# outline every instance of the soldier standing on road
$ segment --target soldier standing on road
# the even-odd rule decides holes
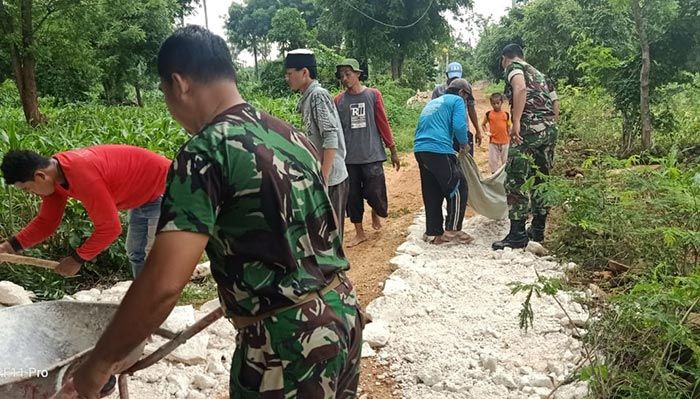
[[[509,44],[502,51],[501,64],[504,69],[507,83],[512,116],[511,141],[506,169],[507,177],[505,185],[509,207],[510,231],[504,239],[493,243],[494,251],[505,247],[520,248],[527,246],[529,239],[525,226],[528,215],[532,212],[533,218],[530,230],[530,239],[539,242],[543,241],[548,208],[541,194],[535,191],[542,180],[539,174],[548,175],[553,164],[554,152],[558,132],[555,122],[555,115],[549,89],[544,75],[524,60],[522,48],[516,44]],[[535,183],[528,193],[523,191],[523,186],[531,177],[535,177]]]

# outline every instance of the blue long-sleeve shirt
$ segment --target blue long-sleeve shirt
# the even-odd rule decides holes
[[[462,145],[468,144],[467,131],[468,133],[468,126],[466,120],[465,103],[461,97],[451,94],[446,94],[429,102],[421,112],[415,134],[414,145],[414,152],[427,152],[443,154],[454,154],[453,137]]]

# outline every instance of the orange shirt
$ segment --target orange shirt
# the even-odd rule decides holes
[[[491,135],[490,139],[490,143],[495,144],[508,144],[510,141],[509,137],[510,117],[508,113],[504,111],[496,111],[492,110],[487,112],[482,125],[488,124]]]

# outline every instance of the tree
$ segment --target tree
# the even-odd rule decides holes
[[[277,11],[271,21],[271,28],[268,34],[270,40],[278,43],[281,51],[288,51],[293,49],[306,47],[310,40],[311,36],[307,24],[300,11],[294,8],[284,8]]]
[[[259,76],[258,63],[259,56],[269,48],[269,44],[267,36],[271,26],[271,21],[277,6],[277,0],[251,0],[244,6],[237,3],[232,3],[229,9],[229,16],[226,24],[229,40],[238,50],[245,49],[249,49],[253,52],[256,78]]]
[[[576,37],[577,21],[582,11],[578,3],[574,0],[534,0],[527,3],[527,6],[523,8],[523,19],[519,26],[528,61],[551,77],[557,79],[565,79],[570,83],[574,83],[579,75],[575,64],[570,57],[568,49],[576,45]]]
[[[2,35],[0,42],[3,48],[9,49],[10,59],[14,78],[20,97],[25,118],[30,125],[35,126],[46,122],[47,118],[39,110],[36,74],[36,37],[46,22],[64,10],[79,4],[80,0],[48,0],[44,1],[22,0],[16,0],[9,2],[5,0],[0,0],[0,31]]]
[[[689,61],[700,45],[700,28],[696,22],[700,6],[696,0],[650,0],[642,2],[635,0],[577,0],[586,11],[580,16],[581,29],[585,34],[585,40],[578,45],[580,64],[591,75],[604,86],[614,99],[616,108],[621,111],[623,118],[623,130],[620,153],[626,155],[634,150],[636,139],[641,136],[641,149],[651,150],[653,123],[650,107],[656,88],[674,80],[680,80],[680,73],[691,65]],[[601,54],[608,54],[609,59],[604,66],[594,58]]]
[[[148,71],[154,76],[155,57],[162,42],[172,31],[170,16],[174,5],[167,0],[123,0],[119,2],[104,2],[96,6],[95,21],[95,35],[94,46],[98,54],[99,65],[103,72],[102,79],[105,100],[112,105],[125,102],[127,96],[126,91],[127,84],[131,84],[135,90],[138,104],[142,106],[141,87]]]
[[[500,63],[500,55],[502,50],[507,44],[512,43],[519,44],[524,47],[522,35],[522,22],[524,18],[524,13],[523,8],[519,7],[511,9],[509,13],[501,19],[499,23],[491,23],[487,24],[480,35],[480,39],[475,51],[475,55],[477,62],[485,68],[487,73],[493,80],[497,81],[503,78],[503,70]]]
[[[184,20],[185,16],[189,15],[199,4],[199,0],[175,0],[176,6],[174,17],[180,21],[180,26],[184,26]]]
[[[449,27],[442,13],[447,10],[459,12],[461,7],[471,7],[471,0],[436,0],[427,2],[423,0],[362,0],[340,5],[333,0],[318,0],[320,4],[343,31],[348,52],[357,58],[368,59],[387,60],[391,66],[392,79],[401,79],[405,60],[421,53],[428,46],[435,46],[437,42],[449,35]]]
[[[571,84],[602,86],[611,96],[623,119],[620,152],[624,156],[635,150],[635,144],[641,136],[641,149],[648,150],[652,148],[652,132],[655,122],[650,109],[656,97],[654,93],[656,89],[672,81],[683,81],[682,71],[698,71],[700,39],[700,24],[696,23],[700,11],[700,2],[693,0],[534,0],[512,10],[497,24],[489,24],[482,34],[477,49],[477,60],[486,67],[493,78],[500,79],[503,73],[498,62],[501,48],[510,41],[523,45],[527,60],[543,72],[555,78],[566,78]]]

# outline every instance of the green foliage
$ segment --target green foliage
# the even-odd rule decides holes
[[[94,102],[79,104],[65,104],[60,107],[42,103],[50,122],[34,129],[24,123],[13,82],[7,81],[0,85],[0,155],[12,148],[27,148],[47,155],[79,147],[97,144],[122,143],[144,147],[171,158],[188,137],[169,115],[162,101],[162,95],[151,92],[145,93],[146,107],[107,106]],[[13,281],[33,291],[42,299],[58,298],[67,293],[101,284],[107,284],[119,278],[129,278],[131,274],[124,250],[124,234],[115,244],[83,268],[78,277],[66,279],[50,271],[25,267],[0,265],[0,279]],[[27,251],[29,255],[49,259],[60,259],[85,240],[92,233],[92,225],[81,204],[71,201],[67,207],[63,222],[56,233],[43,244]],[[399,151],[410,151],[412,147],[413,133],[419,110],[405,107],[406,100],[413,95],[413,90],[402,87],[385,77],[375,81],[382,93]],[[278,70],[269,76],[282,80],[278,85],[285,89],[271,97],[260,85],[242,82],[242,91],[250,104],[301,129],[301,119],[296,110],[299,94],[292,94],[287,87],[279,62]],[[8,237],[14,234],[37,214],[39,202],[37,197],[7,186],[0,180],[0,237]],[[211,299],[213,290],[210,283],[204,283],[200,286],[193,287],[184,294],[188,301],[204,301]],[[316,52],[322,62],[335,64],[337,55],[323,46]],[[331,92],[338,92],[339,88],[330,86]]]
[[[338,6],[334,0],[319,0],[319,5],[325,8],[337,27],[343,31],[348,54],[363,61],[370,59],[375,63],[386,62],[391,64],[392,79],[400,79],[403,73],[404,62],[429,49],[433,49],[438,42],[449,37],[449,27],[442,13],[447,10],[457,10],[461,7],[471,7],[471,0],[436,0],[432,2],[417,0],[383,0],[379,1],[369,0],[353,1],[354,10],[346,6]],[[382,25],[355,10],[359,9],[369,16],[386,24],[405,27],[399,29]]]
[[[287,51],[298,48],[305,48],[311,39],[311,34],[307,25],[300,11],[295,8],[284,8],[278,10],[274,15],[271,21],[271,28],[268,34],[269,39],[277,43],[281,51]]]
[[[610,154],[610,149],[615,148],[621,139],[623,114],[615,110],[614,99],[604,89],[592,84],[587,88],[559,85],[559,91],[561,102],[560,141],[567,143],[567,148],[575,154],[582,153],[589,155],[597,155]],[[700,127],[700,105],[698,101],[700,94],[700,75],[696,74],[687,78],[688,83],[672,83],[658,89],[658,97],[666,101],[655,101],[652,105],[653,124],[656,128],[654,154],[667,154],[674,148],[678,148],[680,160],[698,162],[700,154],[697,132]],[[583,159],[561,156],[557,167],[562,169],[578,167]]]
[[[262,55],[263,59],[270,51],[270,41],[276,41],[282,44],[283,49],[302,46],[310,41],[312,35],[308,30],[307,26],[313,28],[317,26],[320,18],[320,13],[315,2],[311,0],[249,0],[242,4],[233,2],[229,8],[228,18],[226,24],[229,40],[233,45],[236,51],[249,50],[253,53],[256,65],[256,74],[258,60]],[[273,25],[273,19],[278,12],[279,14],[277,22]],[[333,36],[327,35],[326,40]],[[333,40],[325,41],[330,44]]]
[[[605,398],[666,399],[696,398],[700,390],[700,330],[697,317],[700,287],[700,272],[696,271],[685,277],[673,277],[663,267],[659,267],[643,278],[627,293],[613,298],[609,310],[599,322],[595,323],[586,338],[588,344],[597,347],[606,359],[597,359],[589,368],[605,369],[604,378],[594,378],[588,373],[581,372],[581,378],[590,380],[595,397]]]
[[[162,104],[143,107],[109,107],[98,104],[81,105],[65,105],[60,108],[44,107],[51,121],[47,124],[33,130],[22,121],[22,114],[20,108],[0,107],[0,154],[4,154],[10,148],[30,149],[48,155],[61,151],[88,145],[113,143],[124,143],[145,147],[171,158],[187,137],[170,117]],[[41,298],[54,298],[62,296],[63,292],[72,292],[79,289],[109,282],[120,276],[127,277],[131,275],[124,249],[124,233],[119,240],[93,262],[85,266],[78,278],[65,279],[52,272],[19,266],[15,267],[0,266],[0,280],[14,281],[32,290]],[[29,255],[49,259],[59,259],[67,255],[92,233],[92,225],[83,207],[72,200],[67,207],[63,222],[56,233],[42,245],[27,251]],[[23,227],[38,212],[38,198],[11,187],[4,186],[4,180],[0,185],[0,236],[9,237]]]
[[[261,69],[259,86],[262,93],[268,96],[277,97],[283,97],[290,95],[290,90],[284,76],[285,74],[284,65],[282,60],[275,60],[264,63]],[[335,52],[331,49],[321,44],[318,44],[312,47],[316,58],[317,63],[318,81],[325,87],[330,90],[339,85],[335,75],[337,64],[343,57]]]
[[[504,16],[498,24],[487,24],[481,34],[480,39],[475,51],[478,64],[482,67],[493,80],[497,81],[503,79],[503,70],[500,64],[500,55],[502,50],[507,44],[514,43],[523,45],[522,33],[522,19],[524,18],[522,8],[518,7],[511,10],[508,15]]]
[[[413,150],[413,141],[415,133],[415,128],[422,108],[406,106],[406,101],[416,93],[409,88],[403,87],[386,76],[378,76],[373,80],[368,82],[369,86],[377,87],[380,91],[384,102],[388,118],[395,140],[397,150],[401,152],[408,152]]]
[[[665,265],[676,274],[688,273],[698,265],[700,249],[700,188],[694,178],[700,171],[698,166],[684,167],[676,163],[675,152],[665,158],[652,160],[656,167],[641,166],[629,170],[639,162],[639,158],[635,157],[620,161],[606,156],[590,157],[582,166],[582,176],[572,181],[559,178],[550,179],[543,189],[548,200],[564,207],[564,214],[552,236],[553,245],[561,255],[575,260],[584,267],[595,270],[604,270],[609,260],[616,261],[642,271],[657,265]]]
[[[178,304],[183,305],[191,305],[198,307],[209,301],[218,297],[217,284],[211,276],[207,276],[197,281],[194,281],[187,285],[186,285],[181,294]]]
[[[16,86],[13,80],[8,79],[0,83],[0,107],[17,107],[21,106],[19,97]]]
[[[507,284],[511,289],[511,294],[514,295],[522,292],[526,292],[526,297],[519,315],[519,328],[526,330],[533,327],[534,317],[534,313],[531,302],[533,294],[538,298],[541,298],[543,294],[552,297],[558,293],[562,288],[562,283],[560,279],[546,278],[542,277],[535,271],[537,278],[536,282],[530,283],[515,282]],[[566,313],[566,310],[559,304],[563,311]]]
[[[285,78],[285,72],[283,60],[266,61],[262,66],[260,72],[260,86],[264,94],[269,96],[276,97],[286,96],[289,95],[290,90]]]
[[[113,104],[123,103],[126,99],[126,84],[139,86],[149,72],[152,78],[155,74],[155,60],[161,43],[172,32],[172,21],[173,5],[167,0],[130,0],[128,1],[102,3],[95,7],[95,13],[92,17],[95,25],[94,39],[98,62],[103,72],[101,82],[104,88],[104,97],[107,102]]]

